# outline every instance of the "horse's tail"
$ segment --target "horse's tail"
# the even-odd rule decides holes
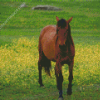
[[[45,60],[44,67],[45,71],[47,74],[48,75],[51,77],[50,68],[51,70],[51,64],[50,60],[46,59]]]

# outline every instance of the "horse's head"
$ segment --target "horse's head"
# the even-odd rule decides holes
[[[69,24],[71,21],[73,17],[72,17],[68,20],[67,21],[64,19],[60,19],[59,21],[59,19],[56,15],[57,25],[57,33],[58,39],[59,47],[63,47],[66,46],[66,41],[68,40],[68,36],[70,33],[70,29]]]

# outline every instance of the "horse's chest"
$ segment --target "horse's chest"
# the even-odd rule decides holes
[[[58,60],[62,60],[63,63],[63,61],[66,62],[72,61],[70,60],[74,57],[75,53],[74,46],[70,46],[70,48],[67,48],[64,50],[59,49],[58,51],[59,52],[55,54],[57,54],[56,57]]]

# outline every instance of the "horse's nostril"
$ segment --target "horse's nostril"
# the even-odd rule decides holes
[[[66,40],[65,44],[67,45],[68,42]]]
[[[60,48],[63,46],[59,45],[59,49]]]
[[[59,45],[60,50],[61,49],[65,49],[65,45]]]

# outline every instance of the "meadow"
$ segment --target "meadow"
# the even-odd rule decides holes
[[[64,99],[67,100],[99,100],[100,98],[100,15],[99,8],[100,2],[92,0],[93,1],[78,0],[74,1],[74,0],[63,2],[57,2],[57,0],[53,0],[49,1],[43,0],[43,2],[36,2],[36,0],[29,0],[27,3],[27,0],[21,0],[17,2],[16,0],[8,0],[4,1],[0,0],[0,27],[4,22],[18,7],[20,5],[25,1],[28,7],[24,8],[21,8],[6,24],[0,31],[0,100],[53,100],[57,100],[58,96],[58,91],[56,87],[56,80],[54,70],[55,64],[56,63],[52,62],[51,74],[52,78],[46,75],[45,71],[43,69],[43,82],[45,86],[45,87],[40,88],[38,82],[38,64],[37,66],[38,58],[38,40],[41,29],[45,26],[50,24],[52,25],[56,25],[56,17],[67,19],[73,16],[73,19],[71,23],[70,22],[72,32],[72,36],[75,44],[75,61],[73,73],[74,74],[73,87],[73,93],[70,97],[66,93],[66,91],[68,83],[68,66],[66,65],[63,66],[63,74],[64,78],[63,85],[63,91]],[[45,11],[37,10],[35,11],[30,9],[34,6],[39,5],[41,4],[46,4],[59,7],[63,9],[62,11]]]

